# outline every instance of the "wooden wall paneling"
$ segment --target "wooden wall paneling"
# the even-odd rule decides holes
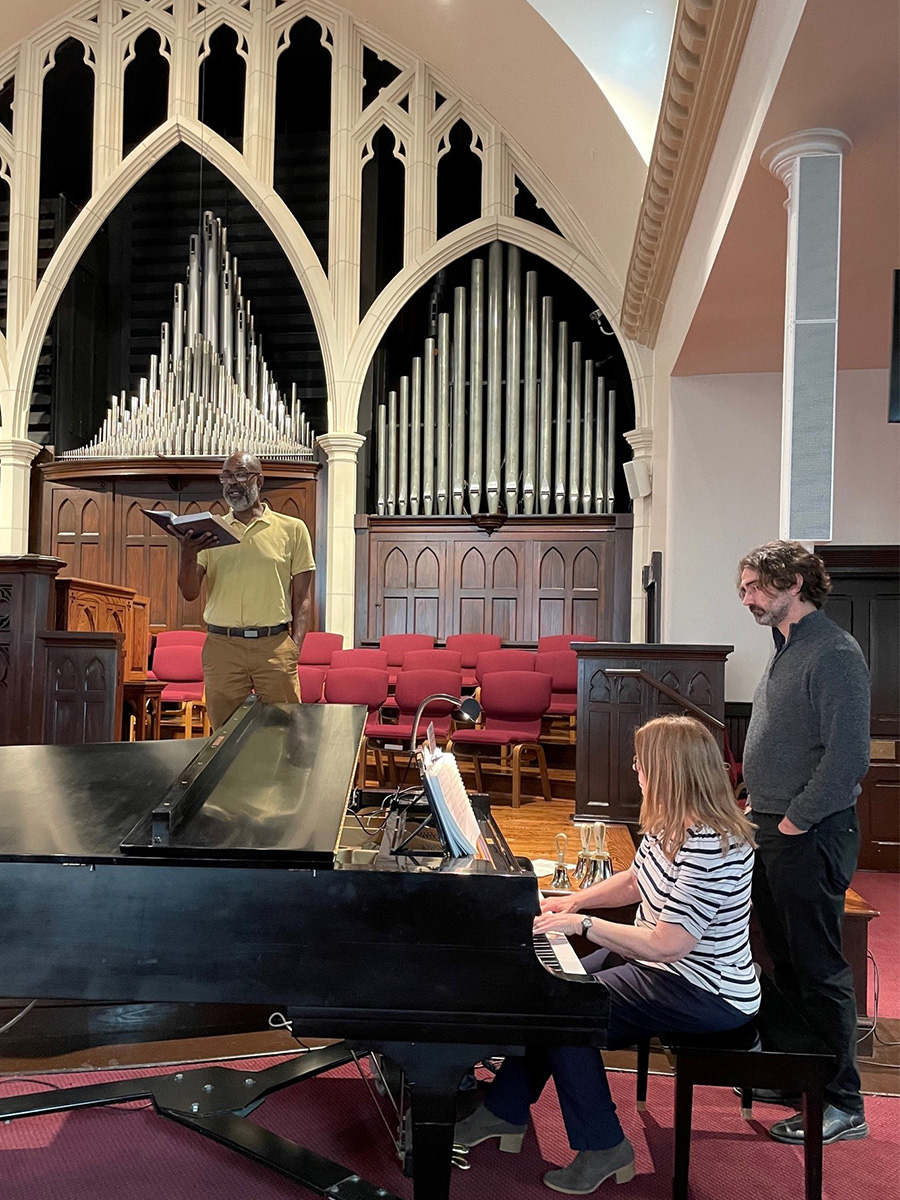
[[[170,536],[143,515],[142,508],[179,512],[177,494],[168,482],[153,480],[118,480],[115,487],[115,538],[117,554],[116,579],[124,585],[150,598],[150,623],[154,626],[172,627],[177,607],[177,547]]]
[[[46,556],[0,556],[0,744],[19,744],[36,743],[41,740],[43,709],[43,672],[37,637],[54,623],[55,609],[54,578],[65,565],[62,560]]]
[[[113,741],[119,737],[121,702],[117,699],[119,667],[123,652],[122,635],[103,633],[91,634],[49,631],[39,635],[38,641],[44,656],[43,687],[44,699],[43,742],[53,744],[76,744]]]
[[[50,484],[49,509],[49,536],[42,546],[42,552],[62,559],[66,563],[61,574],[112,582],[114,566],[113,551],[114,547],[113,532],[110,519],[112,511],[112,495],[108,484],[101,483],[94,489],[88,489]]]
[[[528,640],[532,623],[528,606],[532,598],[530,589],[526,589],[526,579],[529,575],[527,559],[528,547],[520,541],[509,539],[494,542],[493,538],[487,552],[490,556],[488,563],[487,608],[488,626],[484,631],[499,636],[503,642],[516,642]]]
[[[325,569],[324,552],[324,533],[320,544],[317,529],[317,484],[315,480],[298,481],[290,486],[271,486],[267,483],[263,491],[263,498],[274,511],[303,520],[309,531],[317,563],[317,572],[324,578]],[[309,629],[316,631],[319,627],[319,614],[320,606],[318,594],[320,589],[315,586],[317,578],[311,591],[312,605],[310,615]]]
[[[148,596],[135,595],[133,599],[132,612],[132,633],[128,644],[126,670],[126,681],[139,680],[146,677],[148,665],[150,634],[150,600]]]
[[[453,545],[454,564],[453,575],[453,594],[450,618],[453,633],[473,633],[492,632],[487,601],[488,564],[485,557],[486,545],[472,545],[467,540],[457,539]]]

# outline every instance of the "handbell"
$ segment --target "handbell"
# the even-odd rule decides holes
[[[573,874],[573,878],[576,882],[581,883],[589,869],[591,857],[590,849],[591,835],[591,826],[583,822],[579,827],[581,842],[581,847]]]
[[[560,891],[573,891],[566,868],[565,861],[568,837],[563,833],[556,835],[557,861],[551,883],[551,890]]]

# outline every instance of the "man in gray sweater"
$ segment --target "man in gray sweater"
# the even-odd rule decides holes
[[[856,1064],[856,1003],[851,970],[842,953],[841,940],[845,892],[853,876],[860,848],[855,802],[869,765],[870,691],[868,668],[857,642],[820,611],[832,587],[822,561],[798,543],[781,541],[763,545],[742,558],[739,569],[739,595],[758,623],[772,628],[776,649],[756,691],[742,762],[758,841],[752,893],[753,907],[774,966],[775,982],[793,1001],[837,1058],[837,1070],[826,1089],[823,1136],[825,1142],[863,1138],[868,1133]],[[794,1143],[804,1140],[800,1115],[777,1122],[769,1131],[777,1140]]]

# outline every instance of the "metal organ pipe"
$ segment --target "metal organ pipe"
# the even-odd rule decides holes
[[[506,300],[507,322],[506,357],[506,434],[505,441],[506,459],[505,482],[505,505],[507,513],[514,513],[518,506],[520,421],[520,360],[521,314],[520,310],[521,268],[519,248],[509,244],[507,251],[507,285]]]
[[[499,509],[500,485],[502,357],[502,315],[501,311],[503,258],[502,242],[496,241],[491,244],[489,251],[488,282],[487,409],[487,434],[486,491],[487,508],[489,513],[496,514]]]
[[[455,515],[462,515],[465,505],[465,423],[466,401],[466,288],[457,286],[454,291],[454,302],[452,394],[452,426],[453,430],[451,479],[452,495],[452,510]]]
[[[411,515],[418,515],[420,499],[422,425],[421,412],[422,386],[422,358],[415,357],[412,363],[411,386],[411,419],[410,491],[409,495]]]
[[[530,271],[526,275],[524,371],[523,456],[523,506],[525,514],[533,514],[535,510],[537,469],[536,446],[538,370],[538,280],[536,272]]]
[[[554,505],[556,514],[561,514],[565,511],[566,495],[566,464],[568,413],[568,322],[560,321],[558,328],[556,413],[556,439],[554,477]]]
[[[409,482],[409,437],[410,433],[409,416],[409,377],[403,376],[400,381],[399,400],[398,478],[397,511],[399,515],[403,516],[407,515],[408,492]]]
[[[541,317],[541,358],[539,427],[538,433],[539,483],[539,510],[541,514],[549,514],[550,508],[552,453],[552,388],[553,366],[553,297],[543,297]]]
[[[433,338],[426,338],[423,362],[423,466],[422,505],[423,515],[432,515],[434,510],[435,446],[435,399],[434,394],[435,372],[434,358],[435,354],[435,343]]]
[[[387,459],[386,434],[386,412],[385,405],[379,404],[376,411],[377,449],[377,489],[376,508],[377,514],[382,516],[386,514],[386,481]]]
[[[585,435],[583,445],[582,497],[583,511],[588,514],[592,511],[593,489],[593,448],[594,426],[594,401],[593,360],[588,359],[584,365],[584,425]]]
[[[605,509],[606,463],[607,438],[606,433],[606,418],[607,412],[605,380],[601,375],[597,382],[595,409],[595,433],[596,437],[595,454],[593,509],[594,513],[603,513]]]
[[[392,390],[388,395],[387,418],[387,482],[386,505],[387,515],[394,515],[396,510],[397,464],[397,392]]]
[[[609,393],[607,416],[607,443],[606,466],[606,504],[604,511],[608,513],[614,512],[615,502],[614,492],[615,480],[615,448],[616,416],[615,411],[616,393],[613,389]]]
[[[437,434],[437,510],[439,515],[447,515],[449,510],[449,446],[450,422],[450,316],[442,312],[438,317],[436,430]]]
[[[471,272],[469,403],[469,509],[473,515],[481,510],[482,483],[482,405],[484,286],[484,264],[482,259],[473,259]]]
[[[571,386],[569,459],[568,480],[569,484],[568,495],[570,513],[577,513],[579,508],[580,464],[580,451],[582,435],[581,408],[582,368],[581,343],[576,341],[572,343],[571,354],[570,381]]]

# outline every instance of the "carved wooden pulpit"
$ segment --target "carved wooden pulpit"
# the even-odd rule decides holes
[[[725,702],[724,681],[725,662],[733,646],[624,643],[572,643],[578,657],[578,730],[576,760],[576,817],[637,825],[641,800],[637,776],[632,768],[634,731],[646,721],[661,715],[685,714],[704,719],[721,744]]]

